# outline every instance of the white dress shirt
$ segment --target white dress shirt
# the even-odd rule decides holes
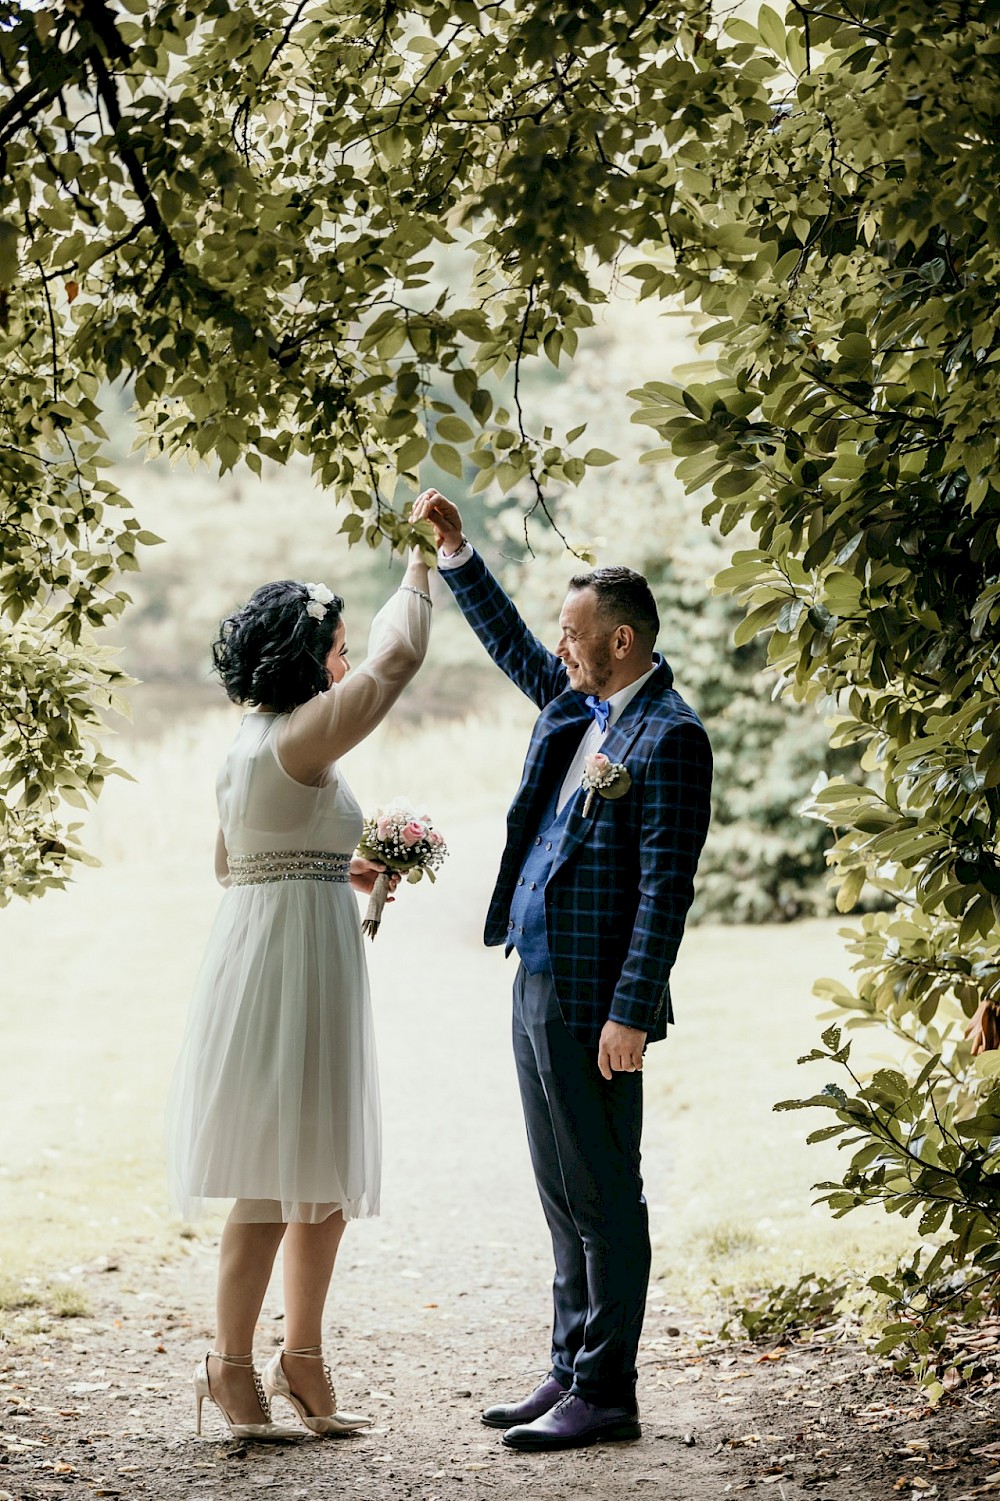
[[[461,567],[473,558],[474,552],[473,546],[467,539],[463,538],[462,544],[457,551],[449,555],[439,548],[437,556],[439,570],[444,571]]]
[[[557,813],[561,812],[575,791],[580,788],[586,759],[591,755],[599,752],[605,735],[621,716],[627,706],[657,669],[659,665],[658,660],[647,672],[625,687],[609,697],[606,701],[610,711],[606,730],[602,731],[596,719],[592,720],[568,768],[557,802]]]

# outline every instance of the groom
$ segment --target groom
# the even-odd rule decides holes
[[[650,1265],[648,1220],[640,1173],[643,1053],[647,1042],[662,1039],[671,1018],[669,975],[677,952],[709,819],[711,751],[702,725],[672,685],[671,669],[653,650],[660,621],[646,579],[624,567],[605,568],[571,578],[555,654],[539,643],[465,537],[458,509],[434,491],[412,513],[434,526],[441,570],[468,621],[501,670],[539,707],[520,787],[508,814],[508,839],[486,924],[486,943],[516,950],[521,961],[514,982],[513,1041],[533,1169],[555,1252],[552,1364],[549,1376],[524,1401],[487,1408],[482,1421],[505,1430],[503,1444],[521,1451],[560,1449],[641,1436],[635,1395],[636,1361]],[[595,753],[607,757],[602,784],[588,797],[582,779],[593,780]]]

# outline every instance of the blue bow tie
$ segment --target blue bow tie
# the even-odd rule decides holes
[[[596,721],[602,734],[606,732],[610,718],[611,708],[608,702],[599,700],[595,695],[589,695],[585,701],[590,713]]]

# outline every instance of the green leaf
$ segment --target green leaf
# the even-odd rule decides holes
[[[838,889],[836,897],[836,906],[838,911],[844,913],[851,911],[856,904],[866,880],[866,873],[864,867],[857,867],[846,873]]]
[[[430,450],[432,461],[443,471],[450,474],[459,479],[463,478],[463,470],[461,458],[455,449],[449,445],[434,443]]]
[[[734,646],[741,647],[748,643],[762,630],[774,624],[784,607],[781,599],[770,601],[751,610],[737,626],[733,636]]]
[[[473,431],[465,421],[456,416],[444,416],[437,422],[436,433],[439,438],[451,443],[460,443],[471,441],[474,436]]]
[[[408,470],[414,468],[427,454],[430,446],[427,439],[421,433],[407,440],[398,451],[396,457],[397,466],[401,470]]]

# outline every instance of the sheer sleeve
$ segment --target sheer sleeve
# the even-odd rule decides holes
[[[375,616],[370,632],[368,654],[364,662],[341,681],[293,710],[282,729],[278,744],[283,767],[297,780],[312,783],[330,763],[340,758],[367,736],[385,716],[424,661],[429,640],[431,605],[428,598],[410,588],[400,588]]]

